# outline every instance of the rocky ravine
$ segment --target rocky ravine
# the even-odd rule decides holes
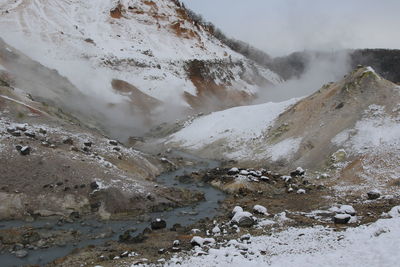
[[[68,217],[72,215],[89,216],[105,219],[113,219],[130,215],[135,216],[150,211],[159,210],[195,201],[203,197],[184,190],[178,190],[156,185],[153,180],[164,168],[159,161],[132,148],[128,148],[116,141],[107,138],[95,131],[81,125],[79,121],[57,109],[46,104],[33,101],[22,90],[8,86],[6,81],[1,80],[0,93],[0,196],[0,219],[22,219],[44,216]]]

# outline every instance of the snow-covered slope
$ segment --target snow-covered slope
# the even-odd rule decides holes
[[[167,0],[100,0],[96,1],[76,0],[62,0],[58,1],[42,0],[6,0],[0,3],[0,37],[29,56],[50,68],[56,69],[86,94],[100,95],[114,103],[119,101],[111,87],[111,80],[116,79],[126,81],[144,93],[165,103],[183,106],[199,106],[199,102],[205,101],[203,88],[198,88],[197,82],[205,81],[213,86],[212,91],[205,93],[223,100],[215,91],[232,92],[241,92],[243,97],[251,98],[259,90],[259,86],[266,83],[280,83],[279,76],[234,52],[189,18],[185,10],[177,1]],[[188,74],[188,69],[193,68],[194,59],[203,62],[197,76]],[[242,104],[243,99],[239,99],[234,93],[227,106]],[[193,98],[198,96],[202,99],[197,99],[193,104]]]
[[[186,149],[208,151],[215,156],[222,153],[224,157],[237,159],[257,157],[259,159],[266,156],[266,153],[270,153],[275,158],[282,156],[294,149],[296,140],[288,140],[283,144],[279,144],[275,146],[265,147],[265,151],[258,151],[257,155],[250,145],[255,141],[265,141],[264,136],[268,130],[273,124],[276,118],[291,105],[297,102],[297,98],[279,103],[268,103],[256,105],[236,107],[222,111],[212,113],[206,116],[200,117],[192,122],[188,122],[184,128],[167,139],[169,145],[174,146],[178,145]]]
[[[381,78],[371,67],[355,69],[341,81],[323,86],[320,90],[307,98],[280,103],[268,103],[256,106],[245,106],[214,113],[194,120],[181,130],[167,138],[168,145],[176,146],[217,158],[233,159],[245,162],[273,165],[279,169],[291,169],[300,166],[313,170],[328,169],[325,171],[339,170],[344,171],[338,175],[349,178],[349,184],[353,184],[355,176],[361,181],[370,180],[367,187],[382,185],[386,181],[398,177],[400,157],[399,145],[400,141],[400,94],[399,86]]]

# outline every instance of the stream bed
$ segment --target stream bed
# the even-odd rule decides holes
[[[38,229],[46,229],[47,225],[52,225],[52,231],[61,230],[72,230],[79,231],[82,235],[82,239],[76,243],[61,244],[55,247],[33,250],[28,250],[28,255],[23,258],[18,258],[9,252],[0,254],[0,267],[8,267],[30,265],[38,265],[42,266],[58,258],[63,257],[71,253],[75,248],[81,248],[91,245],[99,245],[110,240],[118,240],[120,234],[129,229],[136,228],[138,233],[142,232],[145,228],[150,226],[150,221],[140,222],[136,220],[106,221],[88,220],[79,220],[73,223],[57,224],[57,220],[49,220],[42,219],[31,222],[17,221],[0,221],[0,229],[7,229],[26,226]],[[196,171],[202,171],[218,167],[220,162],[210,160],[202,159],[195,156],[181,152],[175,151],[171,154],[176,157],[181,157],[194,163],[192,166],[184,166],[174,171],[162,174],[157,178],[157,182],[169,187],[177,187],[204,192],[205,200],[193,205],[178,208],[168,211],[149,213],[149,219],[162,218],[167,222],[167,227],[171,227],[175,224],[180,224],[183,226],[187,226],[207,217],[211,218],[218,214],[219,202],[225,198],[225,194],[219,190],[205,183],[201,183],[197,181],[181,183],[176,177]],[[105,238],[100,238],[94,239],[89,237],[104,232],[112,233]]]

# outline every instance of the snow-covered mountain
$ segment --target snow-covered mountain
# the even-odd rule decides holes
[[[86,95],[98,96],[114,107],[121,103],[131,103],[137,108],[137,101],[129,96],[139,91],[161,105],[174,106],[199,110],[212,108],[213,110],[248,103],[264,85],[278,83],[282,80],[278,75],[231,50],[217,39],[206,29],[191,19],[178,1],[168,0],[100,0],[96,1],[76,0],[51,1],[47,0],[7,0],[0,2],[0,36],[7,43],[50,69],[54,69],[67,78]],[[155,117],[165,117],[165,110],[156,105],[150,112]],[[129,84],[129,90],[117,87],[113,80],[119,80]]]

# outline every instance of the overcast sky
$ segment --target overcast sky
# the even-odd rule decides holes
[[[275,56],[306,49],[325,49],[330,50],[340,48],[400,48],[400,0],[269,0],[183,0],[186,6],[200,14],[207,20],[212,22],[229,36],[246,41],[258,47]]]

